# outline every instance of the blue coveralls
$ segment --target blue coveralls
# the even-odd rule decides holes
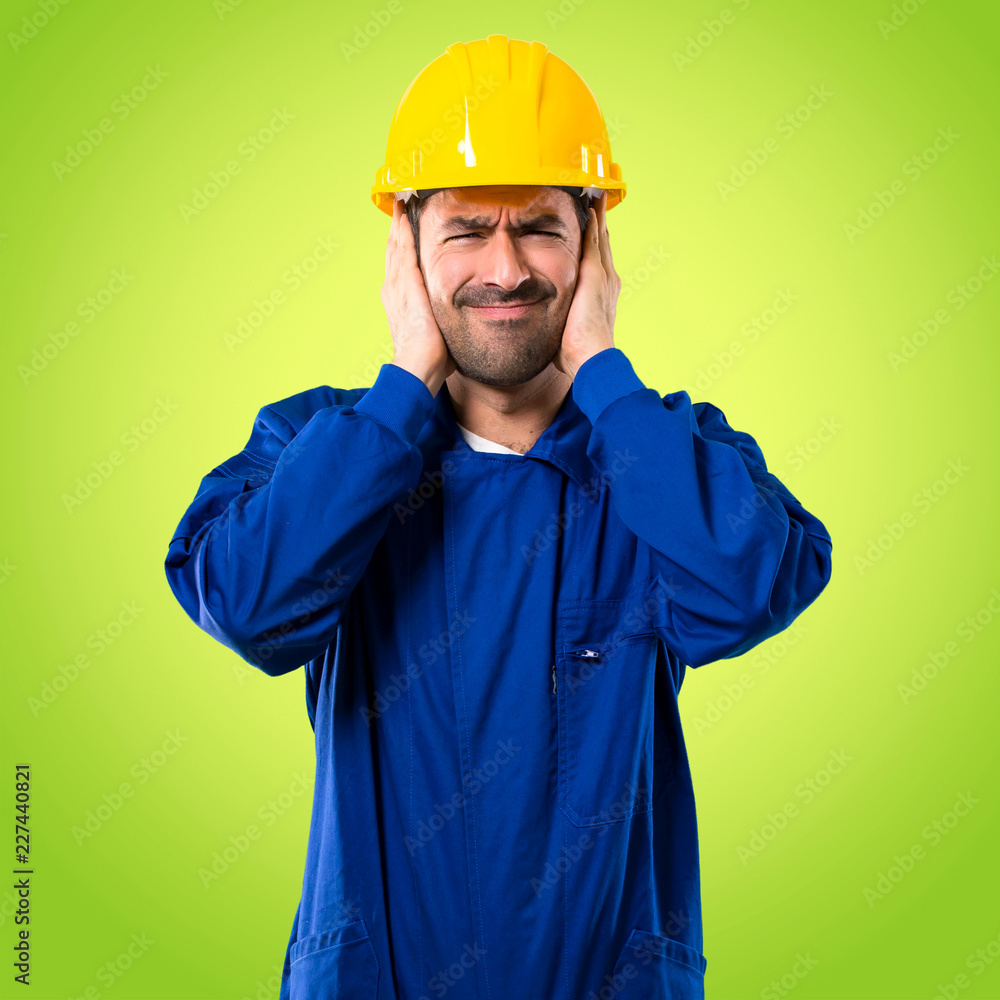
[[[703,998],[704,971],[695,801],[676,701],[686,669],[743,653],[787,627],[822,591],[832,572],[830,534],[770,472],[753,437],[731,429],[720,410],[678,391],[663,397],[644,385],[621,349],[608,348],[583,363],[553,422],[524,456],[472,450],[459,432],[446,382],[435,397],[412,373],[387,362],[369,389],[313,388],[260,410],[246,449],[205,476],[168,549],[166,576],[183,609],[208,633],[271,676],[305,665],[307,712],[316,737],[316,779],[302,893],[286,951],[281,1000],[630,1000]]]

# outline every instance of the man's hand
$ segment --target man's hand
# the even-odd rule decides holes
[[[421,271],[417,263],[413,232],[402,201],[395,199],[387,244],[385,264],[385,278],[380,295],[387,317],[394,348],[392,363],[409,371],[424,382],[435,397],[444,381],[456,368],[432,311]]]
[[[595,207],[589,210],[590,217],[583,241],[583,249],[575,291],[566,322],[559,351],[553,360],[554,367],[573,378],[583,363],[598,352],[614,346],[613,333],[617,302],[621,287],[621,280],[614,268],[606,222],[607,191],[603,191]]]

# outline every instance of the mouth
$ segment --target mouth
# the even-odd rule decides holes
[[[476,314],[485,318],[500,319],[511,319],[526,315],[531,308],[540,304],[542,299],[529,303],[506,305],[482,306],[483,307],[469,306]]]

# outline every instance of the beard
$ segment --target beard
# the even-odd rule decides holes
[[[458,371],[465,377],[485,385],[507,387],[526,383],[546,369],[560,349],[566,315],[552,315],[552,297],[545,298],[523,317],[497,320],[476,316],[474,310],[463,308],[464,305],[489,305],[538,299],[545,292],[522,286],[515,297],[500,298],[495,295],[473,298],[473,292],[465,290],[459,303],[446,309],[432,306],[433,313]]]

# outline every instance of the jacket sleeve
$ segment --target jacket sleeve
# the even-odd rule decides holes
[[[604,469],[613,508],[639,540],[648,545],[651,562],[667,596],[662,624],[665,640],[683,662],[695,668],[719,659],[738,656],[786,628],[823,590],[830,578],[832,541],[827,530],[767,468],[761,450],[750,435],[731,429],[721,411],[709,403],[693,404],[684,390],[663,397],[643,384],[620,348],[607,348],[587,360],[577,371],[572,388],[574,398],[593,426],[586,453],[599,471]]]
[[[201,628],[271,676],[285,673],[322,654],[334,637],[348,597],[362,575],[392,516],[393,506],[417,484],[423,467],[422,453],[414,442],[434,407],[434,398],[420,378],[389,362],[383,365],[372,387],[350,405],[354,392],[325,388],[305,392],[259,411],[247,447],[205,477],[171,540],[165,562],[167,581],[184,610]]]

